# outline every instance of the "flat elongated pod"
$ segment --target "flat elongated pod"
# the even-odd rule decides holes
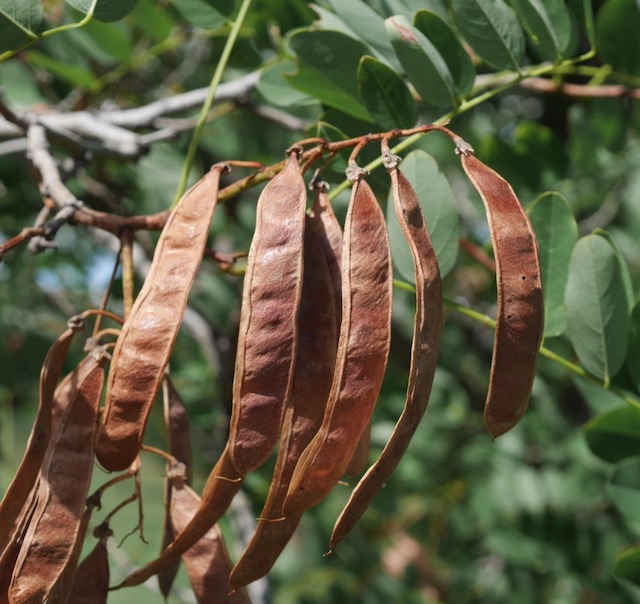
[[[301,456],[296,466],[283,507],[283,514],[287,516],[301,512],[322,500],[338,482],[348,466],[358,442],[370,418],[381,387],[389,353],[391,309],[392,277],[388,237],[382,212],[370,187],[359,178],[353,186],[350,204],[346,220],[342,260],[342,317],[335,370],[326,411],[321,428]]]
[[[341,264],[342,260],[342,230],[326,193],[326,186],[321,182],[309,213],[312,219],[311,224],[322,246],[333,284],[337,310],[337,320],[339,325],[341,320],[342,292]],[[346,476],[357,476],[363,471],[367,464],[370,444],[370,438],[371,424],[369,423],[362,435],[351,459],[345,471]]]
[[[243,589],[232,591],[229,581],[229,574],[233,566],[228,554],[221,531],[217,524],[211,528],[190,548],[181,555],[198,604],[251,604]],[[185,482],[174,478],[171,499],[171,521],[176,531],[183,530],[197,511],[200,505],[200,498]]]
[[[301,518],[301,513],[282,519],[282,505],[296,464],[301,454],[321,426],[333,375],[336,354],[338,325],[333,285],[329,269],[321,244],[312,225],[321,219],[315,214],[307,219],[305,231],[304,277],[298,322],[298,351],[290,404],[285,412],[285,417],[271,486],[254,535],[230,576],[230,584],[235,588],[245,585],[267,574],[293,534]]]
[[[93,466],[93,441],[104,377],[103,367],[99,362],[78,386],[75,399],[70,402],[60,422],[60,429],[47,454],[42,468],[37,497],[37,506],[26,533],[17,559],[9,593],[9,601],[13,604],[32,604],[44,602],[65,569],[74,549],[82,519]]]
[[[424,216],[417,196],[410,183],[396,167],[397,160],[391,163],[389,169],[391,178],[395,210],[403,233],[409,245],[414,264],[416,291],[416,306],[410,368],[405,405],[390,438],[377,461],[373,464],[358,483],[336,523],[330,541],[331,550],[343,540],[359,519],[398,465],[426,410],[436,369],[443,321],[442,289],[437,259],[427,231]]]
[[[526,411],[535,373],[537,355],[543,334],[544,318],[541,275],[537,242],[529,220],[510,185],[498,174],[479,160],[469,151],[462,151],[461,158],[464,169],[482,198],[487,213],[496,264],[497,293],[498,301],[493,355],[491,367],[489,389],[485,405],[484,419],[488,431],[494,438],[503,434],[516,425]]]
[[[225,170],[225,165],[215,165],[200,181],[187,191],[169,217],[159,239],[148,275],[117,340],[108,377],[105,408],[96,441],[96,455],[99,462],[109,471],[120,471],[129,467],[139,452],[147,420],[180,326],[189,293],[202,259],[216,202],[221,172]]]
[[[231,462],[227,445],[220,458],[212,470],[205,484],[198,509],[184,528],[167,548],[163,551],[159,557],[131,574],[116,588],[120,588],[141,584],[152,576],[171,566],[188,549],[192,546],[212,527],[218,522],[229,506],[234,496],[239,490],[243,480]]]
[[[189,423],[186,409],[178,393],[175,389],[169,377],[165,377],[162,387],[164,410],[164,417],[167,436],[168,451],[171,455],[185,466],[187,484],[191,485],[192,469],[192,452]],[[172,482],[168,475],[165,477],[164,517],[164,525],[163,540],[161,548],[163,550],[172,542],[176,534],[172,525],[170,514],[172,486]],[[179,567],[179,560],[158,575],[158,581],[162,595],[167,598]]]
[[[285,408],[290,395],[297,346],[296,341],[297,317],[302,284],[304,224],[306,197],[306,187],[300,171],[298,154],[295,150],[290,155],[282,171],[267,184],[258,199],[256,227],[249,253],[244,285],[233,389],[233,401],[229,440],[229,455],[239,474],[243,475],[263,464],[276,446]]]
[[[70,593],[65,604],[106,604],[108,596],[110,574],[108,562],[107,541],[112,533],[107,525],[99,525],[94,532],[99,540],[92,550],[78,566]]]
[[[44,460],[51,437],[52,419],[52,410],[55,391],[74,333],[81,327],[81,323],[73,322],[70,326],[51,346],[44,361],[40,375],[39,394],[39,404],[35,421],[20,465],[0,504],[0,552],[7,544],[16,521],[34,486]]]

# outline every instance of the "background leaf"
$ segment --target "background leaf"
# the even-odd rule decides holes
[[[569,277],[566,290],[565,301],[567,309],[568,333],[581,363],[587,371],[608,383],[624,363],[627,345],[629,318],[629,310],[624,284],[616,254],[610,243],[601,235],[588,235],[579,240],[572,253]]]
[[[384,63],[372,57],[364,56],[360,63],[357,76],[360,95],[373,119],[385,130],[397,128],[408,129],[415,125],[417,118],[417,106],[406,84],[400,75]]]
[[[464,37],[474,51],[485,61],[494,68],[499,69],[519,70],[524,57],[525,43],[524,35],[513,10],[502,0],[452,0],[452,7],[456,24]]]
[[[601,459],[609,463],[617,463],[625,459],[637,456],[640,451],[640,410],[629,407],[621,407],[599,414],[586,424],[584,428],[587,443],[592,452]]]
[[[42,17],[42,8],[40,0],[22,0],[18,1],[10,0],[0,0],[0,52],[11,50],[18,47],[31,39],[32,35],[36,33],[40,25]]]
[[[556,61],[562,58],[569,45],[571,38],[571,22],[567,8],[563,0],[511,0],[512,5],[521,20],[535,50],[540,57],[546,60]]]
[[[629,548],[618,555],[615,560],[615,574],[620,578],[631,582],[640,586],[640,547],[635,547],[633,548]]]
[[[110,22],[120,20],[129,14],[136,6],[137,0],[97,0],[93,14],[94,18],[100,21]],[[93,4],[93,0],[65,0],[66,3],[75,8],[84,14],[87,14]]]
[[[621,513],[630,520],[635,521],[640,520],[640,457],[637,456],[621,462],[616,466],[609,479],[607,485],[607,491],[610,498]]]
[[[323,103],[340,110],[354,117],[367,121],[373,121],[361,100],[358,88],[356,76],[360,58],[367,53],[367,48],[361,43],[342,33],[330,31],[300,31],[291,37],[290,42],[291,47],[299,59],[297,72],[287,78],[293,86],[304,92],[313,96]]]
[[[538,240],[542,276],[545,311],[544,337],[558,336],[565,332],[567,324],[564,302],[565,289],[569,272],[569,265],[573,248],[578,239],[578,226],[566,200],[560,193],[548,192],[539,197],[529,209],[529,216]]]
[[[437,256],[442,278],[451,271],[457,258],[459,235],[457,209],[454,195],[447,179],[433,157],[423,150],[415,150],[407,155],[401,163],[400,168],[414,188],[422,206],[429,234]],[[415,283],[413,261],[396,216],[390,191],[387,206],[387,222],[393,261],[399,275],[408,282]]]
[[[607,0],[598,13],[596,20],[596,26],[597,42],[600,55],[616,69],[632,75],[640,75],[640,38],[637,34],[640,29],[640,8],[635,0]]]
[[[471,91],[475,80],[476,71],[471,58],[458,39],[450,25],[439,15],[432,11],[423,9],[416,12],[414,19],[414,26],[419,31],[430,41],[445,61],[453,79],[458,94],[464,97]]]
[[[386,24],[388,34],[395,52],[409,79],[423,100],[427,103],[442,107],[451,106],[457,104],[455,87],[452,76],[446,63],[434,45],[419,31],[411,26],[404,16],[398,15],[387,19]]]

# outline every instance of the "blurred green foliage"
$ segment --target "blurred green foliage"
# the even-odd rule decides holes
[[[303,519],[300,529],[269,576],[272,601],[278,604],[378,603],[521,604],[623,604],[639,602],[637,551],[615,557],[639,540],[638,408],[547,357],[541,356],[529,411],[519,427],[492,443],[482,424],[482,408],[487,387],[493,332],[476,321],[452,310],[447,315],[437,375],[428,412],[398,470],[345,543],[326,558],[327,539],[350,489],[343,485]],[[623,84],[640,91],[638,36],[624,33],[640,18],[636,3],[624,0],[598,2],[594,23],[589,2],[453,1],[453,12],[438,0],[352,0],[348,2],[255,0],[224,76],[227,82],[261,68],[261,82],[245,97],[215,105],[192,170],[194,180],[217,160],[237,159],[276,163],[290,144],[306,135],[339,138],[406,124],[384,105],[386,85],[424,122],[443,116],[444,110],[408,97],[403,68],[415,79],[410,52],[394,60],[390,45],[375,36],[386,18],[400,13],[410,21],[419,8],[441,17],[420,16],[449,37],[419,50],[444,80],[457,59],[462,36],[475,52],[475,68],[488,87],[471,91],[460,85],[459,113],[450,126],[474,146],[479,157],[509,179],[525,207],[538,206],[540,228],[555,215],[535,202],[549,190],[571,212],[559,222],[572,246],[576,235],[595,237],[609,259],[619,259],[618,298],[637,300],[640,287],[640,110],[635,98],[595,98],[548,94],[515,84],[469,107],[463,104],[504,83],[494,68],[535,70],[541,56],[558,60],[544,75],[582,84]],[[139,0],[129,14],[100,13],[84,27],[43,38],[0,64],[3,101],[15,111],[129,108],[209,84],[239,2]],[[21,245],[0,264],[0,487],[4,490],[19,462],[37,403],[39,369],[48,347],[72,314],[98,305],[108,286],[118,250],[82,226],[64,225],[56,236],[57,249],[34,255]],[[173,381],[189,408],[196,463],[196,488],[202,485],[226,438],[242,278],[221,272],[214,262],[206,258],[189,301],[204,323],[181,332],[170,364]],[[172,141],[153,144],[145,155],[130,162],[98,152],[89,158],[60,146],[55,152],[78,163],[64,183],[91,208],[118,214],[148,214],[168,208],[175,192],[192,130],[186,129]],[[392,356],[373,421],[371,460],[381,451],[403,406],[413,320],[413,297],[401,289],[395,290]],[[479,198],[469,190],[448,141],[434,133],[412,145],[437,160],[437,189],[455,197],[461,236],[488,252],[488,232]],[[23,152],[3,155],[0,164],[0,238],[6,240],[32,224],[42,205],[37,179]],[[146,545],[134,534],[113,551],[113,582],[154,556],[160,540],[163,463],[144,453],[143,474]],[[545,341],[546,349],[573,363],[592,344],[587,332],[566,330],[562,293],[569,260],[561,231],[545,235],[550,270],[565,271],[553,288],[554,328]],[[496,298],[494,276],[463,253],[449,250],[445,296],[492,316]],[[209,244],[222,253],[248,250],[258,189],[250,189],[218,208]],[[630,400],[638,401],[639,313],[628,307],[629,346],[618,336],[607,344],[617,359],[611,385]],[[579,315],[596,303],[609,318],[621,309],[609,288],[598,298],[585,298],[585,281],[572,269],[568,306]],[[81,20],[88,3],[47,2],[36,32]],[[270,483],[272,463],[248,476],[244,490],[257,517]],[[487,42],[464,19],[464,9],[485,12],[508,27]],[[111,594],[108,602],[162,602],[158,591],[145,586]],[[116,515],[113,526],[117,544],[138,523],[135,503]],[[94,524],[133,491],[127,481],[108,491]],[[146,430],[147,443],[164,447],[163,417],[156,409]],[[303,121],[306,131],[293,131],[258,109],[267,107]],[[387,177],[378,170],[371,177],[382,204],[387,197]],[[122,311],[122,291],[118,271],[108,307]],[[150,257],[158,233],[139,232],[136,238]],[[224,525],[234,557],[242,550],[232,521]],[[336,188],[343,180],[338,159],[323,175]],[[585,62],[569,61],[587,51],[596,37],[602,50]],[[181,574],[171,603],[185,601],[186,578]],[[550,23],[533,10],[541,4],[560,18]],[[343,217],[347,200],[343,192],[333,199],[337,213]],[[83,353],[75,346],[67,364],[71,369]],[[175,118],[177,122],[195,116],[194,109]],[[95,487],[108,476],[96,469]],[[558,44],[540,48],[545,36]],[[591,275],[597,285],[610,275]],[[359,61],[366,52],[379,62]],[[397,278],[407,279],[400,260]],[[362,91],[380,96],[362,101]],[[590,235],[603,228],[608,236]]]

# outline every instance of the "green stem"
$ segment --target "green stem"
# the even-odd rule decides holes
[[[613,394],[630,406],[640,410],[640,401],[629,395],[621,389],[606,383],[595,376],[586,372],[583,368],[552,351],[544,346],[540,346],[539,354],[560,365],[577,376],[586,380]],[[444,297],[443,302],[444,306],[472,319],[490,328],[495,329],[496,323],[494,319],[480,312],[460,304]],[[409,283],[399,280],[393,280],[394,287],[408,292],[415,293],[415,286]]]
[[[83,18],[77,22],[65,24],[45,31],[41,34],[37,35],[32,32],[25,30],[28,35],[32,36],[30,40],[17,48],[5,52],[0,55],[0,63],[12,57],[26,48],[39,41],[46,38],[59,33],[82,27],[89,23],[93,17],[97,1],[98,0],[93,0],[93,1],[89,9]]]
[[[210,84],[208,96],[202,106],[190,143],[185,160],[180,180],[172,207],[176,205],[186,189],[189,175],[201,136],[214,100],[216,91],[245,18],[252,0],[243,0],[237,16],[229,34],[219,61],[217,65]]]

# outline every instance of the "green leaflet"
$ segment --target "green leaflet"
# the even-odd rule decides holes
[[[588,422],[584,427],[586,440],[589,447],[596,456],[609,463],[617,463],[625,459],[636,456],[640,450],[640,410],[625,406],[601,413]]]
[[[136,6],[137,0],[97,0],[93,13],[94,18],[100,21],[110,22],[120,20],[129,14]],[[89,12],[92,6],[94,0],[65,0],[67,4],[85,14]]]
[[[40,0],[0,0],[0,52],[12,50],[34,38],[41,22],[42,16],[42,8]]]
[[[456,90],[452,75],[445,61],[431,41],[423,34],[412,26],[404,16],[398,15],[385,20],[387,32],[397,56],[409,79],[424,102],[440,107],[454,106],[458,104]]]
[[[364,56],[360,62],[357,75],[358,85],[361,96],[369,112],[374,119],[383,129],[390,130],[396,128],[410,128],[415,125],[418,113],[416,104],[406,84],[400,75],[386,64],[370,56]]]
[[[578,239],[577,223],[565,198],[558,193],[548,192],[539,197],[529,209],[529,217],[537,237],[542,276],[545,312],[545,324],[544,333],[545,337],[558,336],[564,333],[567,327],[567,323],[564,305],[564,295],[569,272],[569,265],[573,248]]]
[[[615,251],[607,239],[596,233],[584,237],[577,242],[572,253],[569,276],[565,296],[569,336],[581,363],[585,369],[608,385],[611,379],[620,369],[624,363],[626,354],[629,322],[629,310],[623,277]]]
[[[494,68],[518,71],[523,61],[525,48],[525,38],[515,13],[503,0],[452,0],[452,7],[456,23],[460,31],[473,50],[485,61]]]

